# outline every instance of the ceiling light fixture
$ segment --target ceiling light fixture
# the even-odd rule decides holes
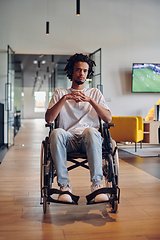
[[[76,15],[79,16],[80,16],[80,0],[76,0]]]
[[[46,35],[49,35],[49,22],[47,20],[46,25]]]
[[[40,69],[40,61],[38,61],[38,69]]]
[[[46,60],[42,60],[42,62],[40,63],[45,64],[46,62]]]
[[[52,55],[52,65],[54,62],[54,55]]]

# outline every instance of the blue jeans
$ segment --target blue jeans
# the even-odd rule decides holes
[[[67,152],[75,152],[79,151],[82,152],[86,152],[90,171],[91,181],[94,182],[99,181],[103,179],[102,164],[102,144],[103,140],[98,130],[94,128],[86,128],[83,132],[82,134],[73,134],[64,130],[65,129],[58,128],[53,130],[50,136],[50,147],[51,153],[55,166],[55,167],[57,174],[57,182],[59,186],[64,187],[68,185],[69,183],[67,165]]]

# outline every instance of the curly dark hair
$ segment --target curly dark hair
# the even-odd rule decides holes
[[[92,77],[94,72],[92,68],[94,67],[92,66],[96,66],[95,62],[92,60],[86,55],[84,55],[81,53],[79,54],[77,53],[75,54],[68,59],[67,62],[68,62],[64,70],[66,73],[68,78],[72,81],[72,77],[74,66],[76,62],[84,62],[88,63],[89,67],[87,78],[88,78]]]

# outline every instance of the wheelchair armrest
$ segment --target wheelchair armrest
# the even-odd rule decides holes
[[[45,127],[53,127],[53,123],[47,123],[46,125],[45,123]]]
[[[109,123],[105,122],[107,123],[103,123],[103,128],[106,129],[110,129],[110,127],[114,127],[116,125],[113,123]]]
[[[49,129],[50,127],[49,136],[52,131],[53,131],[54,125],[53,123],[48,123],[44,125],[46,126],[44,127],[49,127]]]

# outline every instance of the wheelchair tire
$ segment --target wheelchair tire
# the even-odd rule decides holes
[[[42,189],[44,182],[44,174],[43,170],[44,160],[44,141],[42,141],[41,150],[41,156],[40,171],[40,191]]]
[[[112,204],[112,212],[115,213],[118,211],[118,200],[116,201],[114,201],[110,204]]]
[[[46,213],[47,209],[47,197],[45,196],[43,196],[43,212]]]
[[[46,141],[42,141],[41,150],[41,164],[40,169],[41,167],[40,172],[40,183],[41,183],[40,185],[41,189],[45,186],[46,186],[47,183],[46,182],[45,174],[46,170],[46,167],[45,167],[47,163],[47,139],[44,140]]]
[[[45,166],[43,165],[46,165],[47,158],[46,147],[46,140],[44,141],[42,141],[41,150],[41,159],[40,174],[40,183],[41,193],[41,197],[43,200],[43,212],[46,213],[47,209],[47,189],[43,187],[46,186],[45,173]]]
[[[118,150],[117,148],[114,157],[113,155],[113,160],[114,170],[116,177],[116,184],[118,185],[119,171],[119,161]],[[112,138],[112,151],[113,153],[116,147],[116,143]]]

